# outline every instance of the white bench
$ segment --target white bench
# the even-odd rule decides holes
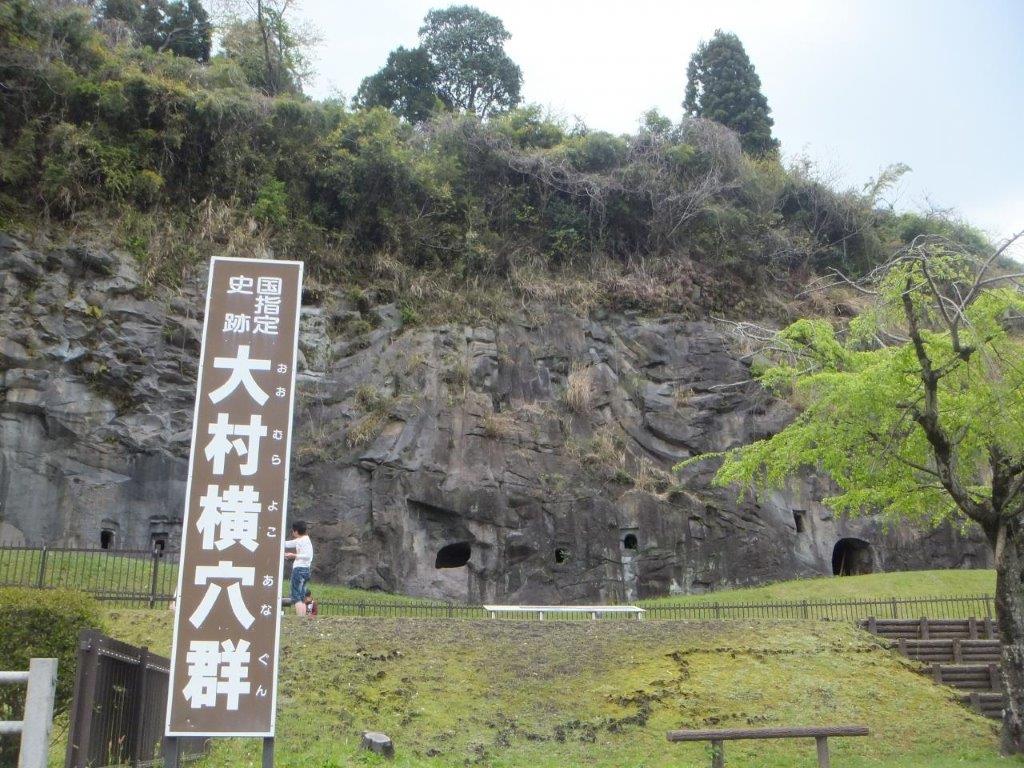
[[[644,620],[645,609],[634,606],[611,606],[599,605],[595,606],[579,605],[550,605],[546,606],[514,605],[483,605],[484,609],[488,611],[490,619],[496,619],[498,613],[531,613],[536,614],[539,620],[545,620],[545,614],[558,614],[589,613],[592,620],[596,620],[600,615],[611,614],[635,614],[638,620]]]

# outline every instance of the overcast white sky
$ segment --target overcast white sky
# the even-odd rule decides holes
[[[720,28],[739,35],[758,72],[775,119],[775,132],[787,156],[807,154],[847,185],[859,186],[889,163],[904,162],[914,169],[899,188],[899,208],[952,207],[996,237],[1024,228],[1024,20],[1023,0],[859,0],[719,1],[479,0],[475,5],[502,18],[512,37],[505,49],[524,71],[524,100],[543,105],[572,123],[578,118],[591,128],[621,133],[635,130],[640,114],[653,107],[676,120],[681,117],[686,65],[697,44]],[[318,99],[339,92],[350,98],[363,78],[381,67],[392,48],[417,44],[417,31],[427,10],[449,4],[424,0],[381,0],[355,3],[332,0],[304,0],[303,13],[324,38],[316,52],[318,76],[307,90]]]

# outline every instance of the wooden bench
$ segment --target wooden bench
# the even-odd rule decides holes
[[[598,606],[575,605],[571,606],[511,605],[483,605],[484,609],[488,612],[489,618],[496,619],[498,613],[531,613],[536,614],[539,620],[544,620],[546,614],[571,614],[575,613],[590,614],[591,619],[596,620],[600,615],[611,614],[635,614],[638,620],[644,620],[645,609],[633,606]]]
[[[819,768],[830,768],[828,737],[869,736],[869,729],[865,726],[846,726],[796,727],[709,730],[685,730],[669,731],[666,736],[670,742],[685,742],[708,741],[712,744],[712,768],[725,768],[724,740],[753,740],[791,738],[814,738],[816,742]]]

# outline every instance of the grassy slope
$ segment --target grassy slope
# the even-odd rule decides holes
[[[752,588],[719,591],[702,595],[685,595],[641,601],[645,605],[685,605],[716,602],[726,603],[829,599],[909,598],[939,596],[992,594],[995,590],[995,571],[979,570],[942,570],[880,573],[857,576],[790,580]]]
[[[384,764],[356,749],[360,730],[382,729],[397,741],[396,766],[616,766],[704,767],[710,762],[705,746],[666,744],[664,732],[673,727],[864,723],[873,729],[870,738],[837,740],[834,746],[835,763],[846,768],[892,767],[1007,766],[1024,763],[998,759],[995,726],[950,701],[952,695],[846,624],[615,622],[545,623],[331,619],[307,621],[289,615],[283,627],[277,766],[318,768]],[[729,766],[772,768],[815,765],[813,742],[743,742],[729,745]],[[170,637],[170,614],[139,611],[111,612],[112,634],[166,654]],[[221,741],[204,767],[258,766],[258,742]]]

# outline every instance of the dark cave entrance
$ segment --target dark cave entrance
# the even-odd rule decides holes
[[[803,533],[806,529],[806,511],[802,510],[793,510],[793,516],[795,529],[797,533]]]
[[[623,548],[630,550],[638,550],[638,540],[637,536],[633,533],[629,533],[625,535],[623,542]]]
[[[846,576],[872,573],[874,569],[874,559],[873,550],[869,542],[855,538],[843,538],[837,542],[834,548],[832,558],[832,566],[833,574],[837,576]]]
[[[115,531],[108,529],[101,529],[100,546],[104,550],[113,548],[115,537]]]
[[[470,560],[472,552],[471,543],[464,541],[447,545],[443,547],[438,551],[435,562],[435,569],[457,568],[465,566]]]

